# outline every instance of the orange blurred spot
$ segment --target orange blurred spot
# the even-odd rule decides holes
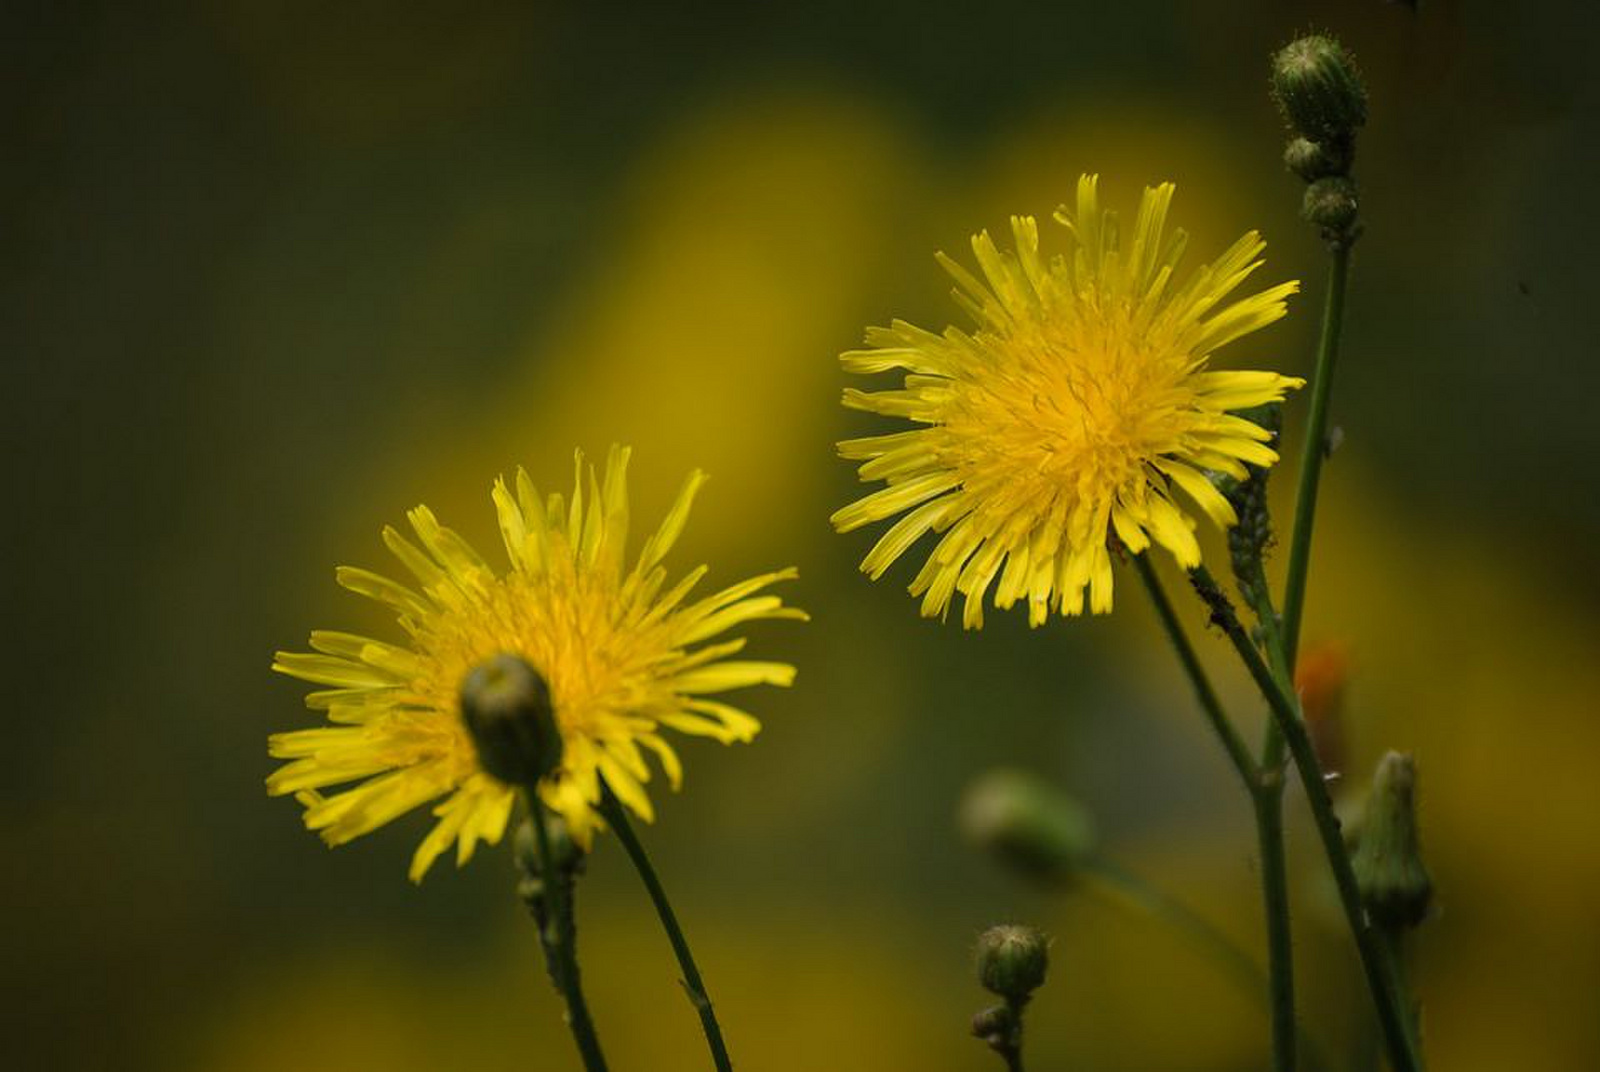
[[[1331,773],[1343,772],[1347,756],[1342,712],[1345,690],[1350,668],[1349,648],[1343,641],[1328,641],[1307,649],[1297,660],[1295,684],[1316,750],[1325,770]]]

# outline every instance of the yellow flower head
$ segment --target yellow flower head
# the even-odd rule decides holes
[[[928,531],[944,534],[910,587],[926,616],[944,616],[955,591],[964,594],[964,626],[981,627],[984,596],[998,577],[993,603],[1004,609],[1025,598],[1035,627],[1054,609],[1069,616],[1082,613],[1086,588],[1092,613],[1112,608],[1111,533],[1133,554],[1158,542],[1187,569],[1201,562],[1189,502],[1224,527],[1236,523],[1235,512],[1207,478],[1207,469],[1244,478],[1243,462],[1267,467],[1277,458],[1262,427],[1228,412],[1275,401],[1304,381],[1264,371],[1205,371],[1213,351],[1280,318],[1298,285],[1290,281],[1229,304],[1220,303],[1259,266],[1264,242],[1252,231],[1180,284],[1173,278],[1187,241],[1183,230],[1162,237],[1173,185],[1146,188],[1132,231],[1123,242],[1115,216],[1097,206],[1097,176],[1083,176],[1078,183],[1076,208],[1056,211],[1072,245],[1068,252],[1045,261],[1033,217],[1011,218],[1017,253],[1001,252],[985,231],[971,241],[984,281],[941,254],[939,260],[956,280],[955,298],[978,322],[975,334],[950,326],[939,336],[902,321],[867,331],[868,348],[841,355],[846,371],[867,374],[906,369],[903,390],[845,391],[845,406],[911,420],[922,428],[840,442],[841,456],[861,462],[860,477],[888,485],[835,512],[832,523],[841,532],[904,513],[867,554],[861,569],[875,579]]]
[[[645,544],[631,569],[625,569],[628,449],[611,449],[602,484],[578,454],[570,504],[558,493],[542,501],[525,472],[518,471],[514,488],[498,480],[492,494],[511,569],[501,575],[424,506],[408,514],[420,546],[388,527],[383,541],[415,578],[415,587],[351,566],[337,570],[338,584],[392,608],[409,639],[403,646],[340,632],[313,632],[310,653],[278,653],[273,669],[327,688],[307,696],[308,707],[324,710],[333,726],[276,734],[268,741],[272,756],[290,761],[268,777],[270,794],[295,794],[305,807],[305,823],[333,846],[356,838],[426,802],[445,797],[433,811],[438,821],[416,851],[409,874],[418,882],[437,856],[455,843],[458,866],[471,857],[477,844],[501,839],[515,800],[515,790],[484,772],[460,716],[459,689],[469,670],[498,653],[512,653],[530,662],[547,682],[563,744],[561,766],[538,786],[542,802],[565,818],[577,840],[587,848],[601,822],[595,810],[604,786],[646,822],[653,817],[644,751],[654,753],[674,789],[681,779],[680,759],[658,731],[664,727],[729,743],[750,740],[760,728],[755,717],[706,695],[755,684],[790,685],[795,668],[781,663],[729,660],[745,643],[737,638],[690,649],[747,621],[766,618],[805,619],[804,613],[759,590],[797,574],[791,569],[758,576],[694,602],[684,602],[707,571],[702,565],[665,591],[662,561],[681,532],[704,474],[693,472],[657,532]],[[322,789],[357,783],[329,796]]]

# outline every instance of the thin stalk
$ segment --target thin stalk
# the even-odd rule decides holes
[[[681,928],[665,891],[642,845],[635,836],[622,806],[609,791],[604,791],[600,804],[600,811],[615,833],[649,893],[682,972],[682,982],[692,1004],[698,1013],[713,1061],[718,1072],[731,1072],[732,1066],[714,1009]]]
[[[1282,688],[1204,566],[1190,572],[1197,591],[1211,609],[1213,622],[1223,629],[1269,706],[1297,770],[1320,839],[1323,844],[1374,1002],[1395,1072],[1421,1072],[1407,1025],[1407,1001],[1398,991],[1381,935],[1365,910],[1326,780],[1293,691]]]
[[[1266,970],[1226,933],[1186,904],[1142,877],[1103,857],[1097,857],[1083,862],[1083,874],[1093,882],[1092,888],[1125,907],[1136,907],[1167,924],[1197,947],[1206,951],[1243,992],[1258,1000],[1271,995]],[[1298,1045],[1308,1067],[1320,1070],[1327,1067],[1315,1042],[1303,1029],[1297,1027]]]
[[[1167,923],[1176,931],[1210,954],[1242,990],[1256,997],[1265,989],[1265,975],[1260,965],[1221,930],[1190,907],[1138,875],[1107,859],[1097,857],[1082,864],[1086,876],[1095,880],[1094,887],[1125,906],[1132,905]]]
[[[1350,252],[1349,241],[1339,241],[1332,245],[1329,280],[1313,379],[1308,418],[1299,475],[1284,600],[1283,649],[1287,664],[1292,671],[1297,656],[1321,468],[1327,452],[1327,424],[1333,374],[1341,330]]]
[[[1007,1072],[1024,1072],[1022,1052],[1023,1014],[1027,999],[1007,998],[1006,1003],[1011,1015],[1011,1021],[1014,1026],[1010,1043],[1001,1052],[1007,1067]]]
[[[1253,794],[1259,782],[1257,767],[1245,743],[1224,710],[1194,649],[1190,643],[1146,552],[1130,556],[1182,666],[1190,680],[1202,709],[1242,781]]]
[[[1272,1065],[1275,1072],[1292,1072],[1297,1062],[1296,1042],[1298,1033],[1296,1019],[1292,937],[1283,822],[1283,797],[1280,780],[1277,785],[1264,784],[1253,795],[1261,873],[1260,877],[1267,937],[1269,972],[1268,996],[1271,1025]]]
[[[1273,964],[1276,984],[1272,989],[1274,1068],[1294,1068],[1296,1057],[1288,1040],[1295,1039],[1292,931],[1283,810],[1284,782],[1282,776],[1285,741],[1274,720],[1268,719],[1264,727],[1260,761],[1260,788],[1255,797],[1262,890],[1265,909],[1269,963]],[[1292,681],[1292,674],[1283,658],[1279,624],[1259,555],[1251,557],[1241,587],[1250,593],[1263,644],[1271,659],[1273,672],[1283,684]]]
[[[1384,927],[1381,931],[1390,973],[1397,991],[1405,1002],[1405,1021],[1410,1040],[1420,1066],[1423,1062],[1420,1029],[1420,1011],[1416,1003],[1409,999],[1410,990],[1407,967],[1407,956],[1404,927]]]
[[[526,794],[532,824],[535,830],[544,895],[548,900],[548,919],[541,922],[541,938],[552,979],[564,997],[567,1008],[566,1019],[587,1072],[606,1072],[607,1066],[582,991],[575,946],[575,919],[568,880],[557,872],[544,820],[543,807],[535,789],[529,789]]]

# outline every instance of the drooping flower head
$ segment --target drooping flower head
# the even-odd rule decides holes
[[[386,527],[383,541],[415,579],[408,585],[360,568],[340,567],[337,582],[394,610],[408,639],[401,645],[340,632],[313,632],[310,653],[278,653],[273,669],[326,688],[307,696],[308,707],[325,711],[332,726],[277,734],[268,741],[272,756],[289,761],[267,779],[270,794],[297,794],[307,824],[333,846],[361,836],[426,802],[444,798],[434,809],[437,822],[415,853],[409,874],[417,882],[437,857],[454,843],[458,865],[471,857],[478,842],[496,843],[504,833],[517,793],[482,769],[460,713],[460,685],[474,667],[503,652],[524,658],[546,681],[563,745],[560,768],[538,786],[543,803],[561,815],[585,848],[602,822],[595,810],[604,786],[641,819],[653,818],[645,753],[653,753],[674,789],[682,778],[680,760],[660,732],[664,728],[729,742],[751,740],[760,725],[749,713],[706,696],[755,684],[789,685],[795,668],[781,663],[728,659],[744,647],[744,639],[725,639],[695,648],[752,619],[806,617],[761,589],[797,574],[791,569],[760,575],[693,602],[685,602],[707,570],[702,565],[667,589],[663,560],[681,532],[704,474],[693,472],[661,525],[626,568],[628,449],[612,448],[601,483],[579,453],[570,503],[557,493],[542,500],[524,471],[491,492],[511,569],[501,574],[424,506],[408,513],[418,543]]]
[[[901,321],[867,331],[868,348],[841,355],[845,370],[865,374],[905,369],[903,389],[844,392],[845,406],[909,420],[920,428],[840,442],[840,455],[861,462],[860,477],[888,485],[835,512],[831,521],[841,533],[903,513],[867,554],[861,569],[875,579],[927,532],[943,534],[910,586],[925,616],[944,616],[956,591],[964,595],[964,626],[981,627],[986,592],[1001,609],[1026,599],[1031,625],[1043,624],[1052,609],[1067,615],[1095,613],[1112,609],[1111,535],[1136,554],[1154,542],[1168,549],[1185,569],[1200,563],[1192,505],[1224,527],[1236,523],[1234,511],[1206,476],[1209,470],[1245,478],[1244,461],[1266,467],[1277,460],[1268,431],[1230,412],[1275,401],[1304,381],[1270,372],[1206,370],[1212,352],[1284,316],[1293,281],[1223,304],[1259,265],[1264,243],[1253,230],[1184,280],[1176,276],[1187,235],[1164,228],[1174,186],[1146,188],[1132,231],[1125,234],[1097,201],[1097,176],[1079,180],[1075,207],[1056,211],[1068,239],[1068,250],[1046,261],[1033,217],[1012,217],[1016,253],[1001,252],[986,231],[971,240],[983,280],[942,254],[939,261],[956,280],[955,298],[978,322],[973,333],[949,326],[940,336]]]

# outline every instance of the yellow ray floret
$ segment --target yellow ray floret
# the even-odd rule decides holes
[[[516,793],[481,769],[459,712],[461,679],[477,664],[501,652],[522,656],[546,679],[564,746],[561,767],[540,785],[541,800],[564,818],[585,847],[602,823],[595,810],[604,786],[641,819],[653,818],[646,753],[653,755],[675,789],[681,778],[680,758],[659,731],[669,729],[731,743],[751,740],[760,727],[755,717],[707,695],[757,684],[790,685],[796,672],[789,664],[729,659],[745,645],[743,639],[712,640],[751,620],[807,617],[762,589],[797,575],[793,569],[764,574],[691,602],[690,593],[707,571],[702,565],[667,589],[663,560],[681,533],[703,474],[693,472],[658,530],[647,540],[630,570],[624,561],[627,529],[626,449],[612,448],[601,482],[578,454],[571,502],[556,493],[543,500],[522,470],[511,485],[500,479],[491,492],[511,569],[501,574],[424,506],[408,514],[416,541],[385,528],[383,541],[415,579],[407,584],[351,566],[338,569],[337,582],[394,610],[408,639],[401,645],[339,632],[313,632],[310,653],[278,653],[273,669],[325,687],[307,696],[308,707],[325,711],[331,726],[278,734],[269,738],[270,755],[289,761],[267,779],[270,794],[295,794],[305,807],[305,824],[334,846],[363,835],[424,803],[444,798],[433,810],[438,821],[414,854],[410,875],[417,882],[436,858],[454,844],[458,865],[471,857],[477,844],[502,838]]]
[[[1173,184],[1146,189],[1131,233],[1119,233],[1115,215],[1099,208],[1095,175],[1079,180],[1075,207],[1057,210],[1069,249],[1046,261],[1033,217],[1012,217],[1015,253],[1001,251],[985,231],[971,240],[982,279],[942,254],[939,261],[956,280],[955,298],[977,321],[974,333],[949,326],[940,336],[899,320],[867,332],[868,348],[841,355],[845,370],[865,374],[904,370],[901,389],[844,392],[845,406],[912,421],[915,429],[841,442],[839,454],[860,464],[861,479],[886,485],[832,515],[841,532],[900,515],[863,560],[862,569],[875,579],[926,533],[942,534],[910,587],[926,616],[944,617],[955,593],[964,595],[963,625],[981,627],[985,594],[1001,609],[1026,600],[1031,625],[1043,624],[1051,610],[1070,615],[1112,608],[1111,536],[1135,554],[1159,543],[1187,569],[1200,563],[1193,507],[1224,527],[1236,523],[1233,509],[1207,478],[1208,471],[1244,477],[1243,462],[1266,467],[1276,461],[1268,431],[1231,412],[1280,400],[1304,381],[1266,371],[1206,371],[1213,351],[1280,318],[1298,284],[1290,281],[1225,304],[1224,299],[1260,266],[1264,241],[1253,231],[1181,282],[1175,276],[1187,241],[1183,230],[1164,233]]]

